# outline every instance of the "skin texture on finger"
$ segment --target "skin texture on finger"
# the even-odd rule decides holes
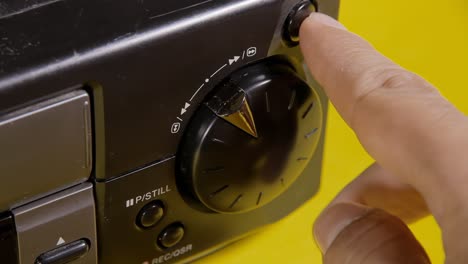
[[[429,210],[422,196],[414,188],[407,184],[401,182],[401,180],[385,170],[378,164],[374,163],[343,189],[330,204],[329,207],[339,203],[354,203],[361,204],[368,207],[381,209],[401,219],[408,224],[427,216],[430,214]]]
[[[393,176],[376,163],[374,163],[359,176],[355,179],[342,190],[328,206],[317,220],[314,226],[314,236],[323,253],[329,247],[343,229],[357,219],[375,209],[379,209],[388,213],[407,223],[409,223],[428,215],[429,211],[422,197],[415,189],[408,185],[400,182],[398,178]],[[387,240],[386,236],[381,238],[377,237],[375,243],[381,243],[380,239]]]
[[[457,227],[468,221],[468,168],[466,160],[468,156],[468,119],[442,97],[435,88],[415,74],[409,73],[374,50],[369,43],[342,28],[324,24],[321,20],[325,20],[324,15],[314,14],[304,21],[300,31],[301,47],[308,65],[313,75],[324,88],[330,99],[345,120],[352,128],[365,148],[383,168],[414,188],[422,195],[432,213],[444,230],[444,236],[450,237],[443,242],[454,241],[453,237],[461,235]]]
[[[323,262],[325,264],[399,264],[403,263],[422,264],[426,264],[430,263],[428,256],[406,225],[398,218],[378,209],[370,209],[363,215],[345,226],[324,253]],[[330,209],[340,211],[349,205],[344,204],[340,204]],[[328,213],[333,214],[333,212]]]

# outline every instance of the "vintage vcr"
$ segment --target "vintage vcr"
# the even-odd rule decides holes
[[[308,200],[317,192],[320,180],[327,101],[325,95],[306,68],[298,45],[300,24],[312,12],[321,12],[337,17],[338,0],[61,0],[2,0],[0,4],[0,262],[8,264],[62,264],[66,263],[103,264],[145,264],[190,262],[284,217]]]

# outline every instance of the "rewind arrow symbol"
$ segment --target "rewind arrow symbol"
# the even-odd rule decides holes
[[[190,104],[186,102],[183,109],[182,107],[181,110],[181,115],[182,115],[187,112],[187,110],[190,106]]]

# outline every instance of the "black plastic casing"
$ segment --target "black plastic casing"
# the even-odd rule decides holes
[[[40,5],[25,8],[21,2],[0,11],[0,115],[57,95],[84,87],[93,98],[94,154],[93,174],[98,212],[98,250],[100,263],[161,263],[184,262],[205,254],[239,238],[261,226],[277,221],[311,198],[318,191],[323,145],[323,137],[314,157],[298,180],[281,196],[262,208],[245,214],[230,215],[216,214],[193,208],[184,201],[176,185],[175,157],[184,129],[195,110],[211,90],[232,72],[251,63],[276,55],[284,56],[294,65],[299,75],[313,87],[318,87],[306,70],[298,47],[288,48],[282,40],[283,26],[289,12],[300,0],[203,0],[153,1],[67,0],[50,1],[42,0]],[[139,211],[147,202],[161,200],[167,210],[162,220],[153,229],[140,229],[135,223]],[[183,223],[185,230],[184,238],[174,248],[160,249],[156,243],[158,235],[166,226],[175,222]],[[320,11],[336,17],[338,10],[338,0],[324,0],[317,3]],[[326,97],[318,90],[326,109]],[[229,64],[237,55],[239,60]]]
[[[0,216],[0,259],[5,263],[18,263],[18,250],[14,220],[12,215],[8,213],[1,213]]]

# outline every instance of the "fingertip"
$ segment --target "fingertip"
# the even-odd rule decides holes
[[[325,254],[327,250],[338,235],[344,229],[353,222],[359,219],[367,214],[370,210],[370,208],[360,205],[352,203],[337,203],[325,209],[315,222],[313,230],[315,240],[322,253]]]
[[[317,221],[315,225],[314,231],[316,239],[323,253],[323,263],[330,264],[346,263],[351,264],[376,263],[403,263],[426,264],[430,263],[430,259],[424,249],[411,232],[410,230],[402,220],[382,210],[351,203],[338,203],[332,205],[324,211]]]
[[[305,26],[319,25],[332,27],[344,30],[346,30],[346,27],[342,24],[333,18],[327,15],[321,13],[315,12],[311,13],[309,17],[305,19],[303,23],[303,27],[301,27],[301,30]],[[308,32],[304,32],[302,33],[306,33]]]

